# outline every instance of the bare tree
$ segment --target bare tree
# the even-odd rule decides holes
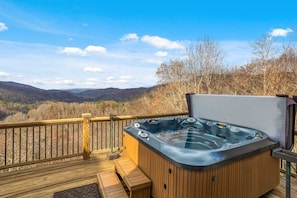
[[[297,76],[297,52],[296,48],[289,46],[285,47],[284,46],[284,51],[282,55],[279,58],[277,63],[280,68],[282,68],[282,75],[279,81],[279,85],[281,86],[281,90],[278,90],[279,92],[286,93],[290,95],[296,95],[297,91],[297,86],[296,82]]]
[[[221,76],[223,69],[223,57],[220,49],[217,43],[212,41],[208,38],[205,39],[194,44],[191,44],[187,50],[187,57],[184,61],[172,60],[167,64],[165,63],[161,64],[156,73],[159,79],[159,82],[164,85],[157,90],[154,95],[154,98],[158,98],[158,102],[153,105],[156,109],[167,109],[167,111],[182,111],[186,110],[185,94],[190,92],[201,93],[209,93],[218,92],[218,87],[220,87]],[[155,107],[159,104],[159,108]],[[153,98],[152,101],[156,101]]]
[[[164,107],[168,108],[168,110],[173,111],[181,111],[185,110],[186,106],[185,105],[185,99],[184,95],[188,90],[188,86],[187,82],[188,82],[187,76],[188,71],[186,69],[183,61],[174,60],[170,60],[169,64],[167,64],[163,63],[158,69],[156,74],[157,74],[160,83],[164,84],[164,86],[160,87],[155,93],[155,97],[157,96],[159,100],[158,104],[161,104],[160,108],[156,108],[159,109],[164,109]]]
[[[189,47],[190,48],[187,48],[186,68],[187,72],[187,76],[188,84],[191,88],[191,90],[195,93],[200,93],[201,84],[202,80],[200,73],[201,68],[200,67],[199,60],[199,56],[197,56],[199,47],[198,49],[192,42]]]
[[[256,67],[256,71],[258,91],[253,94],[268,95],[275,95],[280,93],[285,94],[293,94],[297,90],[295,85],[296,69],[296,49],[289,44],[284,42],[283,44],[274,41],[272,37],[268,35],[257,41],[252,45],[254,58],[252,62]]]
[[[200,86],[205,85],[206,93],[211,94],[215,88],[218,84],[219,76],[223,71],[223,60],[224,58],[221,50],[217,42],[213,41],[207,37],[203,40],[197,42],[195,46],[191,45],[188,49],[188,58],[186,63],[189,72],[192,76],[196,76],[196,78],[191,78],[194,88],[199,94],[200,90]],[[198,90],[196,89],[198,85]]]
[[[254,94],[263,95],[269,95],[270,91],[269,87],[271,84],[271,76],[273,68],[272,61],[275,55],[274,55],[272,47],[273,45],[273,41],[271,36],[267,35],[256,41],[252,44],[254,59],[252,60],[252,64],[256,64],[256,71],[255,75],[259,77],[258,92]]]

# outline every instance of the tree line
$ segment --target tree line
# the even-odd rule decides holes
[[[28,106],[27,104],[22,104],[24,105],[19,107],[23,108],[25,106],[30,108],[22,112],[20,108],[19,111],[16,110],[8,116],[3,119],[3,122],[9,122],[30,121],[34,121],[52,119],[77,118],[81,117],[82,113],[90,113],[94,116],[108,116],[111,114],[121,115],[126,114],[126,108],[124,103],[112,101],[85,102],[81,103],[76,103],[58,102],[48,101],[42,103]]]

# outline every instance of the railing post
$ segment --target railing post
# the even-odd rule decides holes
[[[91,159],[90,158],[90,122],[91,114],[89,113],[84,113],[82,114],[83,120],[83,160]]]

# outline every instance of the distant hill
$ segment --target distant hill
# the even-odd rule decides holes
[[[131,100],[142,96],[144,93],[149,92],[156,87],[146,88],[120,89],[116,88],[96,89],[84,89],[62,90],[46,90],[27,85],[14,82],[8,82],[0,81],[0,100],[4,101],[24,103],[31,103],[47,101],[52,101],[75,102],[97,101],[104,100],[111,100],[119,102],[123,102]]]
[[[98,89],[89,90],[76,94],[85,100],[90,100],[94,101],[103,100],[111,100],[119,102],[129,101],[130,100],[141,97],[144,93],[151,91],[151,90],[155,88],[151,87],[153,88],[143,88],[123,89],[114,88]]]

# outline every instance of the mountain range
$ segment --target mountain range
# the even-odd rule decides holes
[[[25,103],[31,103],[47,101],[77,102],[97,101],[108,100],[112,100],[118,102],[123,102],[131,100],[140,97],[145,93],[147,93],[155,89],[157,87],[152,87],[146,88],[142,87],[140,88],[120,89],[116,88],[96,89],[81,89],[59,90],[46,90],[23,84],[12,82],[0,81],[0,101],[14,102]]]

